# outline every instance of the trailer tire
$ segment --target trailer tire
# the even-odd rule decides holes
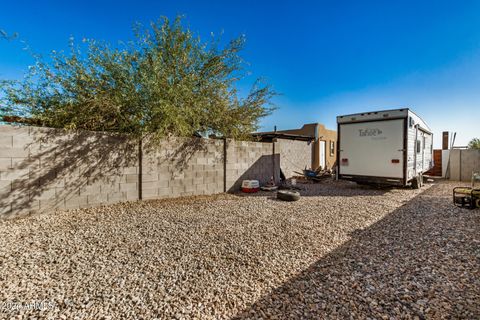
[[[285,201],[296,201],[300,199],[300,195],[299,193],[295,191],[285,190],[279,190],[277,193],[277,199],[279,199]]]
[[[413,179],[412,180],[411,185],[413,189],[420,189],[422,186],[421,176],[420,175],[418,176]]]

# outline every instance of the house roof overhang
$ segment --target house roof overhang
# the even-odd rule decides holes
[[[274,139],[280,139],[293,140],[304,141],[308,142],[314,140],[314,137],[305,135],[294,134],[290,134],[279,132],[262,132],[258,133],[254,133],[252,134],[253,136],[261,139],[264,141],[270,141]]]

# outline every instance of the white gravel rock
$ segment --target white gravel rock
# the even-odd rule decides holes
[[[349,183],[326,181],[321,184],[306,185],[298,202],[277,201],[272,192],[252,195],[228,195],[127,203],[96,208],[56,212],[0,223],[0,301],[3,305],[45,301],[53,305],[43,309],[0,309],[1,317],[89,319],[158,319],[291,318],[345,317],[398,318],[479,318],[479,268],[479,212],[455,208],[450,200],[452,184],[443,183],[420,190],[397,189],[383,190],[361,187]]]

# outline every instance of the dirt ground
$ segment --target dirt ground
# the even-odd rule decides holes
[[[421,190],[399,189],[374,189],[344,182],[330,182],[306,186],[298,202],[280,202],[270,194],[233,195],[128,203],[96,208],[56,212],[0,223],[0,318],[129,319],[173,318],[188,319],[261,318],[265,319],[374,318],[455,318],[474,319],[480,317],[480,210],[457,209],[451,202],[451,189],[462,183],[438,182]]]

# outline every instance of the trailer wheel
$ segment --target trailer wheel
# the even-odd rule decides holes
[[[279,199],[285,201],[296,201],[300,199],[300,195],[298,192],[286,190],[279,190],[277,193],[277,199]]]
[[[417,189],[421,186],[418,185],[418,178],[413,178],[412,181],[412,187],[413,189]]]
[[[418,176],[413,179],[412,180],[411,185],[413,189],[417,189],[421,188],[423,184],[422,181],[422,176],[420,175]]]

